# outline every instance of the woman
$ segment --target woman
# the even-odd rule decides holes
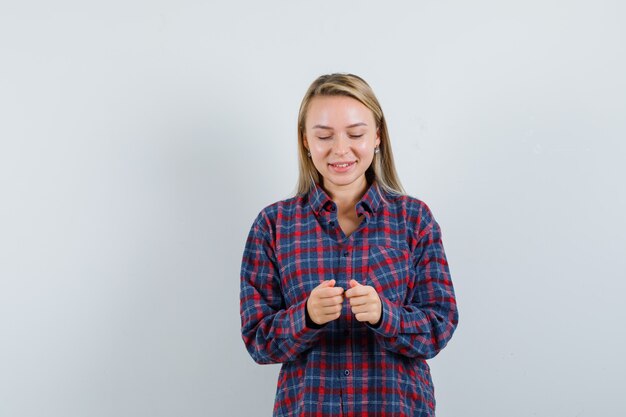
[[[241,311],[243,340],[251,356],[260,364],[281,363],[274,408],[274,416],[434,416],[435,400],[427,359],[434,357],[450,340],[458,321],[455,297],[438,225],[425,203],[404,194],[395,170],[385,119],[373,91],[363,79],[351,74],[323,75],[313,82],[303,99],[298,119],[299,160],[300,170],[297,195],[263,209],[254,222],[245,246],[241,272]]]

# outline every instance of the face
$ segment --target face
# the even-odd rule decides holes
[[[341,192],[352,190],[356,193],[363,192],[367,185],[365,173],[372,162],[376,146],[380,143],[379,134],[372,111],[357,100],[343,96],[317,96],[310,101],[305,122],[304,144],[311,154],[311,158],[314,165],[323,178],[323,187],[332,194],[335,190]]]

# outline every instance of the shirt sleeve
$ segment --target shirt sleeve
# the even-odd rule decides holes
[[[447,261],[442,242],[440,228],[428,210],[425,207],[422,219],[426,225],[419,234],[415,249],[413,266],[416,270],[416,280],[410,298],[404,303],[394,303],[380,294],[382,305],[382,321],[376,326],[368,325],[375,333],[377,340],[384,349],[409,357],[418,357],[424,359],[430,359],[439,353],[446,345],[451,338],[458,323],[458,313],[455,295]]]
[[[308,327],[306,323],[306,299],[296,304],[286,307],[280,284],[279,269],[275,260],[274,244],[261,213],[252,227],[246,242],[242,262],[240,288],[240,305],[242,338],[249,353],[256,362],[262,364],[281,363],[293,360],[313,345],[322,330]]]

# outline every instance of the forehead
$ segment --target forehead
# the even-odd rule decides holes
[[[317,96],[310,100],[305,121],[307,128],[319,124],[331,127],[341,127],[351,125],[357,123],[365,123],[372,127],[374,123],[374,116],[371,110],[367,108],[364,104],[353,98],[345,96]]]

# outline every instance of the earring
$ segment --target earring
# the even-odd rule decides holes
[[[381,151],[380,150],[379,146],[376,146],[375,148],[375,152],[373,153],[377,154]]]
[[[310,151],[307,151],[307,155],[310,159],[311,158],[311,154]]]

